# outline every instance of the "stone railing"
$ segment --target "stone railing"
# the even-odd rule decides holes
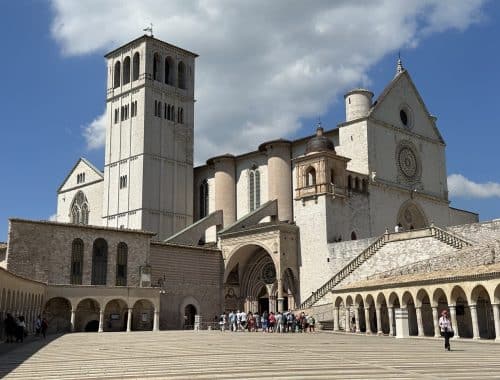
[[[312,306],[329,292],[337,285],[347,277],[362,264],[376,253],[381,248],[386,244],[389,235],[386,233],[380,237],[364,250],[355,258],[346,265],[329,280],[302,303],[299,308],[304,309]]]
[[[455,248],[460,249],[474,245],[472,243],[456,235],[442,229],[431,224],[430,231],[431,229],[431,235],[437,239]]]

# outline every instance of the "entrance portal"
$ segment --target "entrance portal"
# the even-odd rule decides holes
[[[184,329],[194,329],[195,316],[197,313],[196,307],[191,304],[190,304],[185,307],[184,312]]]

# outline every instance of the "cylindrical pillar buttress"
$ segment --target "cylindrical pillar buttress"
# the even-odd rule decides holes
[[[213,158],[208,163],[213,163],[215,172],[214,176],[215,182],[215,210],[223,210],[223,228],[227,227],[236,221],[236,187],[235,158],[231,155],[226,155]]]
[[[292,197],[293,193],[292,184],[291,155],[291,143],[286,140],[278,140],[271,142],[262,144],[258,149],[267,151],[268,162],[268,199],[272,200],[276,199],[278,203],[278,219],[281,221],[293,221],[292,202]]]

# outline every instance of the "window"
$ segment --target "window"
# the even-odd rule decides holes
[[[200,188],[200,205],[199,203],[200,211],[200,219],[203,218],[208,215],[209,208],[208,201],[209,191],[208,182],[205,178],[201,183]]]
[[[119,188],[122,189],[127,187],[127,175],[123,175],[121,176],[120,177],[120,181]]]
[[[154,112],[154,116],[157,116],[158,106],[158,102],[159,101],[155,100]]]
[[[186,68],[185,64],[181,61],[178,65],[178,87],[182,89],[186,89]]]
[[[352,188],[352,177],[350,174],[347,179],[347,184],[348,190],[351,190]]]
[[[314,168],[311,167],[307,169],[306,174],[306,186],[314,186],[316,183],[316,172]]]
[[[174,121],[175,121],[175,108],[172,104],[171,109],[171,119],[169,120]]]
[[[84,172],[82,173],[77,174],[77,184],[84,183],[85,181],[85,174]]]
[[[103,238],[99,238],[95,240],[93,245],[92,268],[92,274],[91,285],[106,285],[107,273],[107,264],[108,248],[107,243]]]
[[[119,61],[115,63],[114,72],[114,88],[118,88],[120,86],[120,82],[121,78],[120,79],[121,71],[121,65],[120,61]]]
[[[136,52],[133,57],[133,73],[132,77],[133,81],[138,80],[139,78],[139,71],[140,59],[139,54],[140,53]]]
[[[87,225],[89,220],[89,207],[88,202],[86,197],[82,191],[78,191],[73,200],[70,210],[70,217],[71,223],[76,224],[83,224]]]
[[[180,123],[184,123],[183,113],[183,109],[181,107],[180,116]]]
[[[351,240],[357,240],[357,236],[355,232],[356,231],[352,231],[351,236]]]
[[[165,102],[164,107],[164,119],[167,119],[167,105]]]
[[[114,122],[115,124],[118,123],[119,119],[119,110],[117,107],[115,110],[114,118]]]
[[[84,244],[81,239],[74,239],[72,245],[71,268],[70,283],[76,285],[82,285],[82,272],[83,258]]]
[[[137,114],[137,101],[135,101],[131,103],[131,117],[135,117]]]
[[[129,117],[129,106],[128,104],[126,105],[121,107],[121,121],[127,120]]]
[[[127,56],[124,60],[123,67],[123,84],[128,84],[130,81],[130,57]]]
[[[128,250],[128,245],[122,242],[118,244],[117,251],[116,277],[116,286],[127,286],[127,270]]]
[[[159,54],[157,53],[154,54],[153,63],[153,79],[159,81],[160,81],[160,71],[161,59]]]
[[[172,58],[171,57],[167,57],[165,61],[165,76],[164,80],[166,84],[173,85],[174,81],[173,80],[174,63]]]
[[[157,115],[157,116],[161,118],[162,114],[162,103],[160,102],[158,102]]]
[[[167,120],[170,120],[171,118],[171,107],[169,104],[167,107]]]
[[[357,177],[355,177],[354,182],[354,189],[355,191],[359,191],[361,190],[360,185],[359,178]]]
[[[260,173],[257,168],[253,168],[253,169],[249,171],[249,203],[250,203],[249,207],[250,213],[260,207]]]

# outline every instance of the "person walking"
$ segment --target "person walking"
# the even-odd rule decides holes
[[[13,343],[17,325],[15,320],[13,316],[9,313],[7,313],[7,315],[4,321],[4,326],[6,338],[6,343]]]
[[[441,313],[441,317],[439,319],[439,326],[441,331],[441,335],[445,338],[445,342],[444,346],[445,350],[451,351],[451,349],[449,339],[454,336],[454,333],[452,327],[451,322],[448,316],[448,311],[444,309]]]
[[[46,318],[43,318],[41,324],[41,332],[44,339],[46,338],[46,334],[48,327],[48,322]]]
[[[42,320],[41,315],[38,315],[35,322],[35,328],[36,336],[39,336],[41,331]]]

